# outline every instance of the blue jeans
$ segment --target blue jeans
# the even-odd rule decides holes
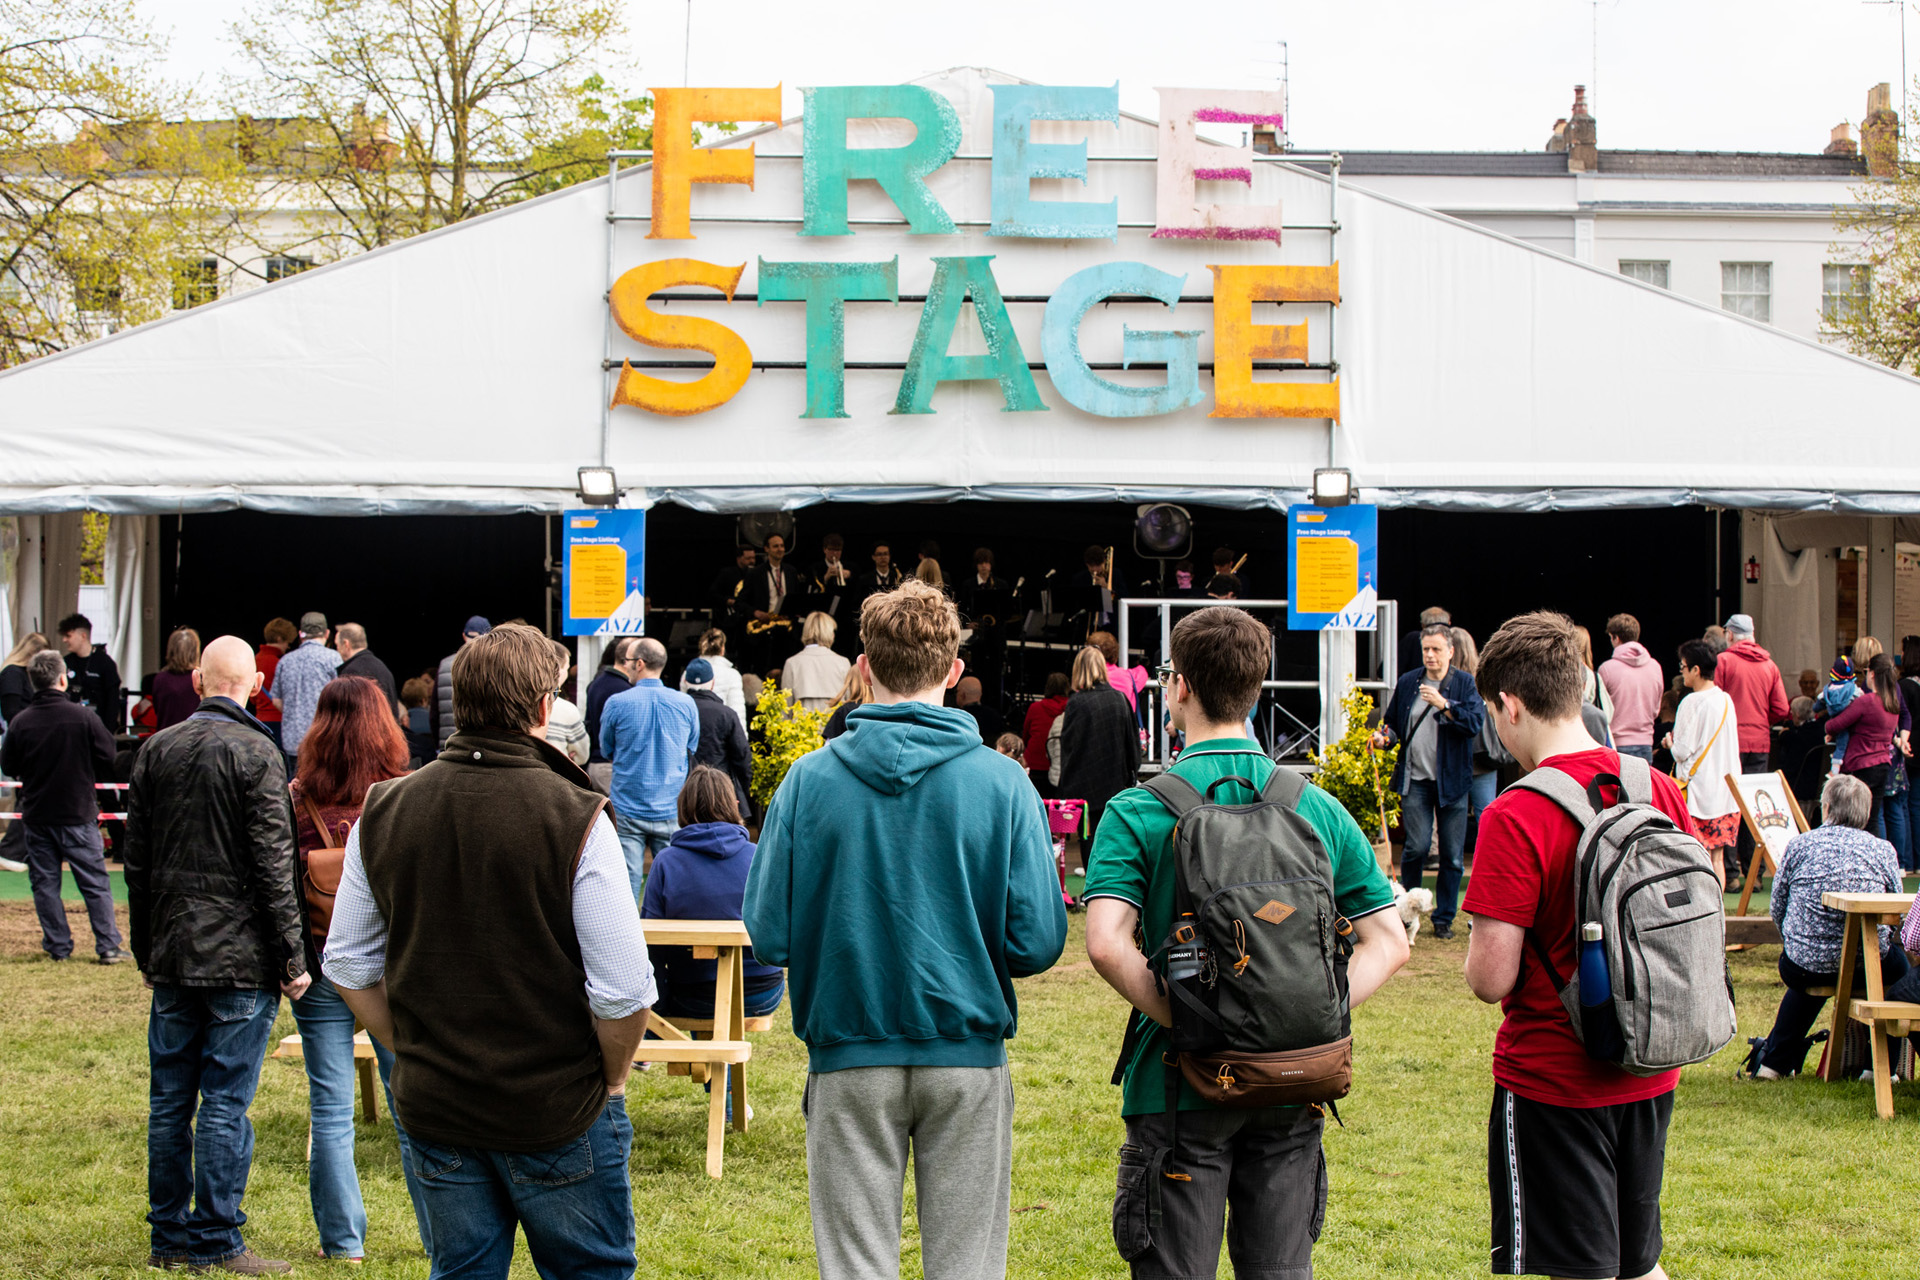
[[[153,992],[148,1036],[150,1061],[149,1180],[151,1251],[157,1258],[185,1258],[197,1266],[213,1266],[245,1251],[240,1229],[247,1219],[240,1207],[249,1175],[254,1139],[247,1111],[255,1092],[279,1003],[278,991],[156,985]]]
[[[640,898],[646,873],[652,857],[666,847],[679,828],[677,818],[655,819],[632,817],[616,812],[615,827],[628,867],[631,887],[636,900]]]
[[[1882,806],[1883,838],[1893,845],[1899,865],[1904,869],[1910,865],[1912,857],[1912,828],[1909,805],[1914,788],[1910,785],[1898,793],[1884,796]]]
[[[441,1145],[413,1138],[422,1197],[434,1240],[432,1279],[506,1277],[514,1249],[516,1224],[524,1231],[534,1266],[541,1277],[631,1279],[636,1266],[635,1234],[628,1166],[633,1131],[622,1098],[613,1098],[583,1136],[558,1148],[537,1153],[513,1153]]]
[[[1436,929],[1448,927],[1456,914],[1459,887],[1463,872],[1465,837],[1470,808],[1470,796],[1466,793],[1444,807],[1439,805],[1436,781],[1409,781],[1403,798],[1402,823],[1407,836],[1402,861],[1402,883],[1409,889],[1420,886],[1426,858],[1433,843],[1436,824],[1439,838],[1439,866],[1432,922]]]
[[[1910,785],[1902,795],[1888,798],[1887,803],[1889,808],[1902,804],[1906,810],[1906,824],[1909,837],[1909,847],[1902,862],[1903,869],[1910,872],[1920,870],[1920,785],[1915,785],[1910,778]]]
[[[323,1254],[334,1259],[364,1257],[367,1220],[354,1158],[355,1068],[353,1045],[355,1017],[329,981],[317,975],[306,995],[290,1004],[300,1031],[309,1087],[312,1144],[309,1171],[310,1200]],[[430,1239],[407,1137],[395,1119],[395,1127],[401,1150],[404,1173],[424,1248],[431,1255]],[[374,1041],[375,1057],[384,1086],[390,1074],[393,1056],[385,1046]],[[388,1116],[394,1116],[390,1087],[387,1091]]]
[[[1616,750],[1619,754],[1634,756],[1644,761],[1651,763],[1654,748],[1650,745],[1616,746]]]
[[[115,920],[110,879],[104,864],[104,845],[100,828],[94,823],[71,825],[27,824],[21,821],[30,886],[43,937],[43,948],[53,959],[66,959],[74,948],[61,893],[61,866],[64,860],[87,908],[97,954],[104,957],[118,951],[122,941]]]

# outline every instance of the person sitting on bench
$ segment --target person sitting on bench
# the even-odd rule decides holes
[[[1783,946],[1778,968],[1786,987],[1770,1036],[1756,1043],[1742,1074],[1761,1081],[1780,1079],[1800,1071],[1811,1042],[1808,1035],[1828,998],[1812,990],[1836,988],[1847,915],[1822,904],[1824,893],[1902,892],[1901,874],[1893,846],[1866,830],[1874,802],[1867,786],[1853,775],[1840,774],[1827,781],[1822,796],[1825,825],[1794,837],[1783,852],[1771,896],[1771,914],[1781,931]],[[1879,928],[1882,975],[1889,989],[1901,990],[1910,965],[1889,927]],[[1855,992],[1864,991],[1864,967],[1854,972]],[[1889,999],[1913,999],[1891,993]]]
[[[697,764],[690,772],[678,798],[679,829],[656,857],[646,882],[641,912],[643,919],[740,920],[746,884],[755,846],[743,825],[732,780],[721,770]],[[713,1018],[717,961],[695,959],[689,947],[649,946],[649,955],[659,979],[660,995],[654,1014],[667,1018],[709,1019]],[[786,978],[782,969],[755,961],[749,947],[744,956],[744,1017],[755,1018],[771,1015],[783,999]]]

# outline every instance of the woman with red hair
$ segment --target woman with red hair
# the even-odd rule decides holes
[[[310,1094],[310,1201],[325,1258],[363,1259],[367,1218],[354,1160],[354,1017],[320,967],[342,871],[346,840],[372,784],[406,774],[409,750],[381,688],[371,680],[345,675],[323,686],[312,722],[300,749],[297,774],[290,787],[295,815],[300,878],[308,927],[307,971],[314,976],[311,988],[291,1005],[301,1036]],[[411,1146],[396,1120],[406,1177],[424,1244],[430,1244],[416,1184]],[[375,1054],[383,1082],[391,1071],[392,1053],[375,1041]],[[393,1113],[391,1089],[387,1094],[389,1115]]]

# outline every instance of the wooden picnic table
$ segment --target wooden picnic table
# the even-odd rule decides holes
[[[1828,893],[1822,895],[1823,906],[1844,913],[1841,954],[1822,1078],[1830,1082],[1838,1078],[1848,1021],[1858,1020],[1873,1028],[1871,1042],[1876,1108],[1881,1119],[1893,1118],[1891,1067],[1886,1036],[1899,1024],[1899,1035],[1920,1011],[1920,1006],[1887,1002],[1876,929],[1883,924],[1898,926],[1915,899],[1914,893]],[[1852,993],[1856,963],[1864,968],[1866,1000],[1853,1000]]]
[[[713,1065],[725,1065],[728,1088],[710,1090],[706,1170],[711,1177],[721,1178],[727,1097],[732,1094],[734,1130],[745,1134],[748,1128],[747,1063],[751,1055],[744,1012],[744,953],[752,941],[741,921],[642,919],[642,928],[649,945],[690,946],[696,959],[715,959],[716,971],[711,1039],[699,1040],[656,1014],[650,1020],[650,1031],[662,1038],[643,1041],[635,1060],[690,1065],[693,1070],[710,1078]]]

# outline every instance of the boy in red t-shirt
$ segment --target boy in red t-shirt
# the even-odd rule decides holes
[[[1580,833],[1573,819],[1543,794],[1510,788],[1483,813],[1469,888],[1461,909],[1475,917],[1465,976],[1479,999],[1501,1003],[1505,1016],[1492,1054],[1495,1091],[1489,1126],[1489,1182],[1492,1212],[1492,1271],[1497,1274],[1543,1274],[1575,1280],[1627,1277],[1663,1280],[1659,1198],[1677,1071],[1644,1078],[1589,1057],[1544,970],[1528,960],[1530,930],[1546,947],[1561,973],[1576,971],[1574,862]],[[1598,774],[1619,775],[1617,752],[1595,746],[1581,721],[1584,666],[1572,620],[1557,613],[1537,612],[1510,619],[1483,646],[1475,680],[1502,742],[1526,771],[1548,765],[1585,786]],[[1669,777],[1653,774],[1653,803],[1684,830],[1692,831],[1684,799]]]

